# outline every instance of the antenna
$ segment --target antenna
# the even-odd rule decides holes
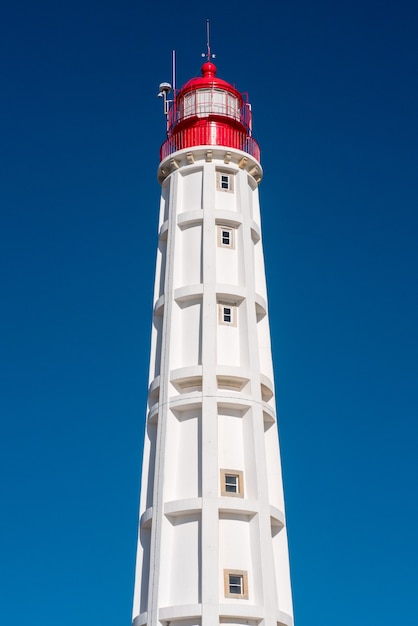
[[[210,51],[210,23],[208,18],[206,21],[207,43],[207,58],[209,62],[211,56]]]
[[[207,52],[202,54],[201,56],[204,57],[206,56],[209,62],[211,58],[215,58],[216,55],[211,53],[210,42],[210,21],[208,18],[206,21],[206,38]]]
[[[169,82],[164,82],[159,85],[158,97],[163,99],[163,112],[167,119],[167,131],[169,126],[169,116],[170,108],[173,104],[175,96],[175,85],[176,75],[175,77],[176,69],[175,52],[173,49],[172,54],[172,79],[173,87]],[[168,94],[173,90],[173,99],[169,99]]]
[[[176,89],[176,52],[174,49],[172,52],[172,87],[174,93]]]

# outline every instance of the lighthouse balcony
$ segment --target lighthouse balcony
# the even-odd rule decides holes
[[[222,146],[244,151],[260,162],[260,149],[258,144],[254,138],[243,131],[241,127],[236,128],[230,125],[208,119],[200,120],[196,125],[179,129],[162,144],[160,151],[160,159],[161,161],[173,153],[180,150],[200,146]]]

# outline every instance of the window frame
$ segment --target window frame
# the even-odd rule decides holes
[[[217,189],[222,192],[233,193],[234,191],[234,174],[230,172],[219,170],[216,174]]]
[[[221,224],[217,224],[218,231],[217,236],[218,246],[224,248],[235,249],[235,228],[227,226]],[[225,243],[224,238],[224,233],[228,233],[229,237],[229,243]]]
[[[248,599],[248,573],[244,570],[224,569],[224,593],[226,598],[241,599]],[[236,577],[241,579],[241,593],[231,592],[231,577]]]
[[[229,191],[230,189],[230,179],[229,175],[225,174],[220,174],[220,186],[221,190]]]
[[[244,492],[243,471],[239,470],[221,469],[220,472],[220,484],[221,496],[232,497],[244,497]],[[237,491],[231,491],[227,489],[228,484],[227,481],[228,477],[235,477],[237,480]]]
[[[218,303],[218,318],[219,324],[227,326],[231,326],[236,327],[237,325],[237,309],[236,305],[228,303]],[[226,316],[230,316],[230,320],[225,319]]]

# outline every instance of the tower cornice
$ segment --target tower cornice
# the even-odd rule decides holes
[[[207,145],[179,150],[167,156],[160,164],[158,170],[158,179],[161,185],[168,176],[180,168],[187,167],[191,168],[214,161],[221,161],[227,167],[234,169],[245,170],[254,180],[257,185],[261,182],[263,174],[262,166],[259,161],[246,152],[236,149]]]

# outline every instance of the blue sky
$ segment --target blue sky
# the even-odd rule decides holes
[[[296,622],[297,626],[347,626],[357,624],[417,626],[418,620],[418,457],[418,295],[417,291],[418,165],[417,5],[413,2],[300,2],[271,4],[182,3],[96,0],[30,3],[20,0],[2,7],[0,54],[2,93],[0,100],[0,257],[2,276],[0,319],[0,466],[2,481],[0,508],[0,622],[8,626],[28,621],[35,626],[112,626],[130,623],[142,444],[147,390],[149,341],[159,196],[156,174],[160,144],[164,141],[164,120],[157,94],[159,82],[171,79],[171,49],[176,49],[178,85],[198,74],[205,45],[205,19],[210,18],[218,75],[249,93],[265,176],[260,188]]]

